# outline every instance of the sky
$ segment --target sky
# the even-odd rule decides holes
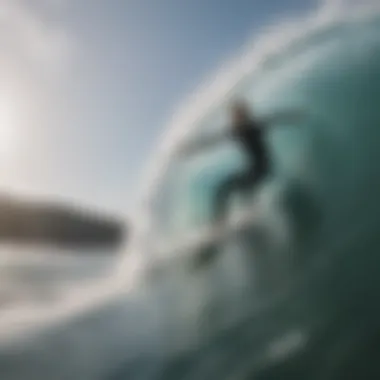
[[[316,8],[316,0],[133,0],[0,0],[0,121],[0,190],[45,199],[69,202],[126,216],[138,197],[137,184],[161,134],[179,105],[226,61],[235,55],[247,41],[283,16],[294,17]]]

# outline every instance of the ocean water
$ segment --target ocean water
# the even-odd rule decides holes
[[[9,247],[4,248],[1,270],[4,295],[0,295],[3,306],[0,316],[0,379],[79,379],[83,380],[164,379],[377,379],[380,375],[378,360],[380,345],[379,271],[380,267],[380,179],[378,165],[380,159],[380,14],[375,10],[362,15],[340,16],[306,29],[288,42],[245,71],[231,93],[244,95],[262,115],[275,114],[279,108],[300,108],[304,115],[300,122],[277,121],[268,136],[274,159],[274,173],[260,189],[251,206],[258,216],[248,230],[233,234],[216,247],[220,253],[215,261],[200,269],[193,265],[200,247],[193,240],[184,245],[185,232],[206,224],[208,199],[212,196],[212,179],[207,169],[214,165],[215,181],[232,171],[240,163],[235,151],[225,149],[179,166],[175,150],[170,150],[155,177],[152,198],[141,221],[123,254],[123,258],[73,254],[64,259],[53,252],[25,252],[17,262],[10,258]],[[223,95],[212,110],[195,124],[192,133],[183,140],[195,138],[216,120],[223,119],[224,99]]]

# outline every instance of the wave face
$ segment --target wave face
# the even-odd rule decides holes
[[[271,55],[247,75],[219,102],[193,123],[191,130],[166,157],[166,163],[158,174],[150,204],[152,235],[147,239],[158,243],[148,254],[152,266],[147,278],[158,287],[165,307],[165,326],[169,338],[165,342],[167,358],[155,375],[161,379],[202,378],[243,379],[275,379],[288,377],[311,379],[378,378],[380,371],[376,357],[380,343],[379,309],[376,300],[380,290],[379,269],[380,183],[379,168],[380,154],[380,16],[373,12],[370,16],[330,23],[294,41],[280,53]],[[192,240],[186,247],[182,245],[187,232],[206,228],[213,194],[218,181],[242,165],[240,153],[226,146],[186,160],[177,157],[181,144],[202,138],[225,121],[225,101],[236,94],[251,101],[258,115],[274,114],[281,108],[299,108],[305,113],[302,121],[292,125],[279,121],[268,134],[274,162],[273,176],[258,190],[253,202],[253,211],[258,215],[248,231],[225,240],[218,247],[218,259],[201,270],[194,270],[192,263],[199,247]],[[157,250],[161,239],[177,248]]]

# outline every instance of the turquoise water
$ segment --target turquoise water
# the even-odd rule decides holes
[[[150,249],[140,247],[138,254],[149,255],[150,266],[139,287],[127,295],[118,291],[105,302],[40,333],[32,333],[30,340],[0,346],[0,377],[6,379],[169,379],[375,379],[380,377],[378,358],[380,346],[379,270],[380,180],[378,165],[380,159],[380,17],[374,13],[361,20],[336,22],[316,30],[291,44],[285,52],[271,56],[260,68],[252,71],[234,91],[240,92],[253,104],[260,115],[270,115],[286,107],[303,109],[304,115],[301,122],[290,125],[278,121],[268,135],[274,159],[274,173],[258,192],[254,209],[260,216],[248,231],[237,235],[220,246],[218,259],[203,270],[194,270],[190,263],[197,253],[195,245],[174,252],[166,259],[160,259],[154,235],[178,242],[187,231],[207,225],[208,207],[214,183],[242,164],[237,151],[227,146],[183,164],[173,154],[171,166],[162,171],[156,192],[159,196],[151,215],[155,235],[146,234],[144,243],[150,242]],[[202,123],[193,127],[204,131],[208,124]],[[218,172],[211,178],[209,170],[213,166]],[[215,112],[223,113],[223,106],[218,105]]]

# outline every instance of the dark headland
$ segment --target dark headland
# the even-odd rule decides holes
[[[82,247],[116,247],[124,240],[126,232],[126,226],[120,217],[106,215],[87,209],[59,202],[45,202],[26,200],[7,195],[0,194],[0,243],[28,243],[49,244],[61,246]]]

